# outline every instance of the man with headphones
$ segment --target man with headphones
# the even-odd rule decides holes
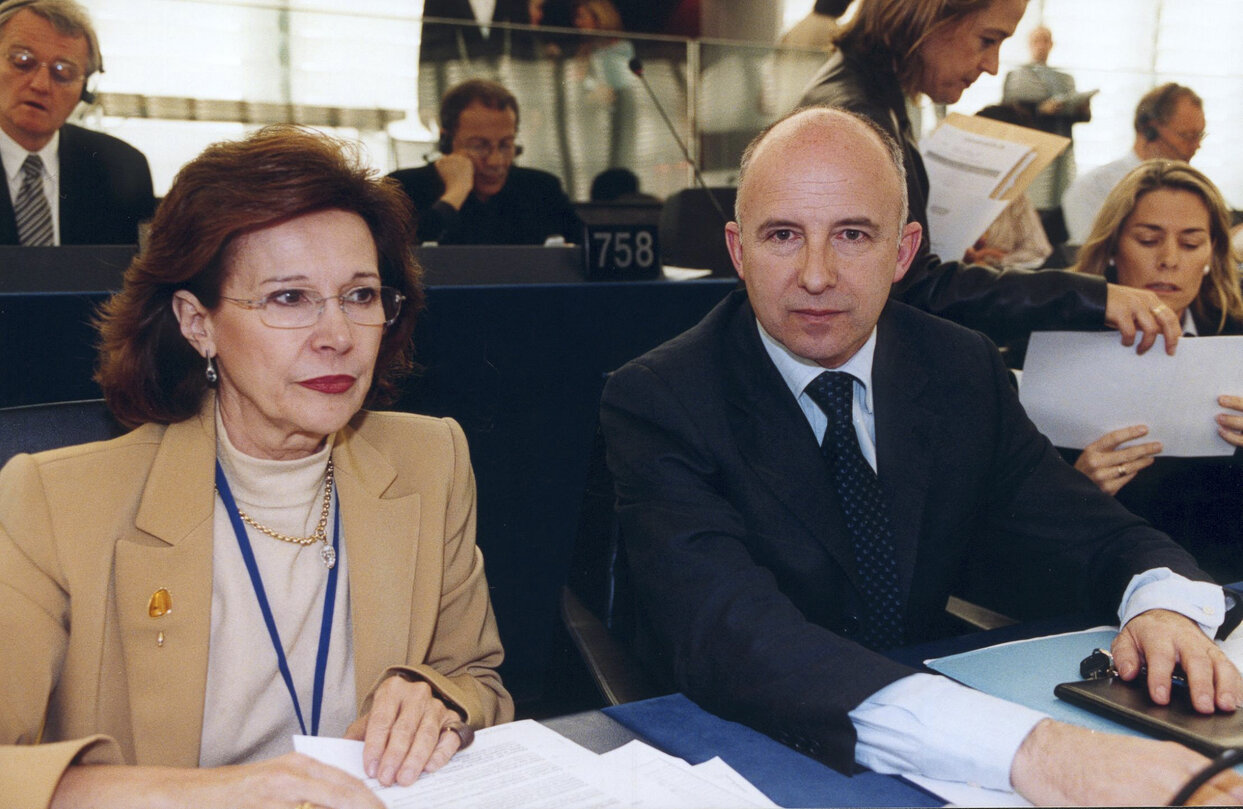
[[[519,116],[517,100],[504,86],[492,81],[472,78],[449,89],[441,100],[439,158],[423,167],[394,171],[390,176],[398,180],[413,202],[418,220],[417,237],[420,243],[459,244],[543,244],[549,237],[562,237],[568,242],[580,241],[582,226],[557,177],[544,171],[512,165],[523,148],[516,143]]]
[[[1079,176],[1067,190],[1062,199],[1063,213],[1072,244],[1082,244],[1089,234],[1096,216],[1111,190],[1123,177],[1145,160],[1156,158],[1172,159],[1187,162],[1195,155],[1205,135],[1206,122],[1201,98],[1188,87],[1171,82],[1158,86],[1143,96],[1136,109],[1134,124],[1136,135],[1132,150],[1123,157]]]
[[[151,217],[155,206],[149,165],[141,152],[117,138],[65,123],[80,101],[92,103],[95,98],[87,86],[92,75],[103,70],[97,37],[86,11],[73,0],[9,0],[0,4],[0,145],[0,162],[4,171],[6,193],[0,194],[0,244],[40,246],[63,244],[138,244],[138,223]]]

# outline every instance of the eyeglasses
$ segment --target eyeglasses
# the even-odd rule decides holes
[[[30,74],[45,66],[49,68],[49,77],[56,83],[62,85],[71,85],[83,79],[84,75],[83,69],[74,62],[60,59],[49,62],[40,61],[31,51],[21,48],[16,48],[9,51],[6,57],[9,65],[17,72],[23,74]]]
[[[1205,129],[1200,131],[1177,131],[1174,133],[1177,137],[1186,142],[1199,144],[1203,142],[1208,134]]]
[[[500,154],[502,158],[512,160],[522,154],[524,150],[524,146],[509,142],[504,142],[495,145],[486,141],[468,141],[460,149],[474,158],[482,161],[488,159],[494,151]]]
[[[346,318],[357,325],[389,327],[397,318],[405,296],[392,287],[359,286],[338,295],[324,297],[309,289],[281,289],[258,299],[243,299],[221,296],[221,299],[252,310],[258,310],[260,319],[267,326],[280,329],[306,328],[315,325],[323,313],[327,301],[336,300]]]

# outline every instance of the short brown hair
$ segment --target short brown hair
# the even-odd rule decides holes
[[[197,412],[208,389],[202,359],[183,336],[171,304],[175,291],[191,290],[209,310],[218,306],[233,243],[240,236],[318,211],[337,209],[360,215],[375,241],[382,284],[397,288],[406,298],[399,316],[382,339],[367,406],[383,404],[394,399],[399,379],[413,367],[412,333],[424,299],[420,268],[413,257],[412,205],[395,181],[380,178],[362,163],[356,146],[301,127],[282,125],[265,128],[242,140],[214,144],[181,169],[155,214],[146,246],[126,270],[122,289],[102,306],[96,323],[100,332],[100,356],[96,377],[115,416],[130,426],[146,422],[169,423],[184,420]]]
[[[836,40],[839,47],[872,58],[887,58],[891,62],[900,85],[908,95],[915,95],[924,67],[918,50],[933,33],[989,6],[995,0],[860,0],[855,16],[843,29]]]
[[[1171,82],[1155,87],[1143,96],[1137,104],[1134,121],[1134,130],[1150,142],[1159,138],[1155,125],[1168,123],[1174,113],[1179,101],[1185,98],[1195,107],[1203,109],[1202,99],[1191,88]]]
[[[444,154],[448,154],[452,148],[452,142],[456,134],[462,112],[475,101],[489,109],[500,111],[512,109],[515,115],[515,128],[518,124],[519,112],[517,98],[506,88],[497,82],[484,79],[470,79],[457,84],[446,91],[441,101],[439,116],[441,132],[439,149]]]
[[[1212,251],[1208,274],[1201,283],[1198,295],[1191,303],[1191,311],[1200,323],[1211,324],[1214,333],[1221,333],[1229,319],[1243,320],[1243,298],[1230,248],[1230,211],[1218,188],[1201,172],[1184,162],[1165,159],[1150,159],[1131,171],[1112,189],[1096,218],[1089,236],[1080,250],[1073,271],[1105,276],[1109,270],[1109,260],[1116,255],[1120,238],[1127,221],[1141,198],[1148,193],[1161,189],[1183,190],[1195,194],[1204,204],[1208,214]]]

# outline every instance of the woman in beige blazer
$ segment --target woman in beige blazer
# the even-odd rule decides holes
[[[0,806],[380,807],[361,781],[291,751],[293,734],[334,735],[364,740],[364,767],[383,784],[406,783],[443,765],[480,727],[512,719],[512,703],[495,670],[503,658],[475,536],[475,489],[465,438],[453,420],[363,410],[384,401],[411,363],[410,337],[423,294],[411,252],[408,203],[398,189],[371,176],[340,142],[285,126],[210,148],[181,171],[153,221],[149,244],[126,272],[124,288],[102,311],[99,382],[115,415],[138,428],[118,439],[12,459],[0,477]]]

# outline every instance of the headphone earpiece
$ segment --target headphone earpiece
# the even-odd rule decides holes
[[[442,155],[447,155],[451,153],[453,148],[453,139],[452,135],[446,132],[442,131],[437,144],[437,148]]]
[[[88,85],[89,79],[84,82],[80,96],[80,101],[89,105],[95,104],[98,96]]]
[[[1160,135],[1155,126],[1154,113],[1152,107],[1146,105],[1137,111],[1136,120],[1136,130],[1149,142],[1153,142],[1159,139]]]

